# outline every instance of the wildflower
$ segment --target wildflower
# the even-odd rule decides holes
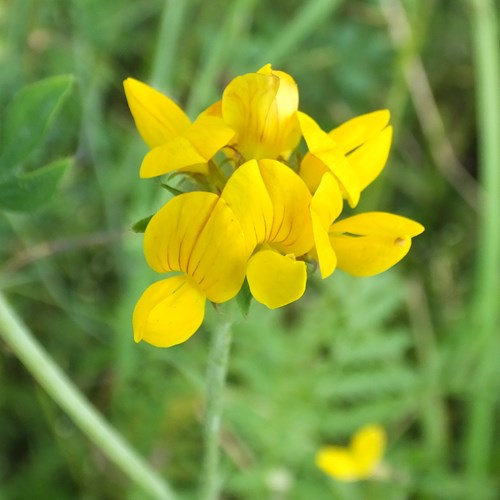
[[[167,347],[184,342],[197,330],[203,321],[206,300],[221,304],[237,295],[243,283],[247,258],[244,237],[239,223],[225,201],[212,193],[202,192],[181,194],[169,201],[151,220],[146,229],[144,240],[144,250],[147,261],[151,268],[160,273],[179,271],[183,273],[156,282],[147,289],[137,303],[133,317],[134,337],[137,342],[144,340],[158,347]]]
[[[316,457],[316,464],[322,471],[338,481],[357,481],[374,477],[379,467],[386,448],[386,435],[384,429],[378,425],[367,425],[356,432],[351,441],[348,447],[334,446],[326,446],[319,451]]]
[[[307,273],[305,262],[296,259],[309,251],[313,245],[313,238],[309,207],[311,196],[306,186],[297,174],[281,162],[274,160],[251,160],[238,168],[228,181],[221,195],[240,222],[246,239],[247,253],[250,257],[248,262],[246,274],[249,286],[254,298],[270,308],[280,307],[296,300],[302,296],[306,287]]]
[[[292,77],[285,72],[272,70],[271,65],[267,64],[256,73],[250,73],[237,77],[230,82],[224,90],[220,107],[220,112],[226,124],[236,132],[235,147],[244,160],[257,159],[275,159],[281,157],[286,159],[294,148],[298,145],[301,135],[296,115],[298,108],[298,88]]]
[[[184,112],[172,100],[145,84],[129,77],[124,83],[125,92],[129,106],[139,132],[151,150],[145,157],[141,165],[140,176],[146,178],[162,175],[177,170],[206,174],[208,170],[207,162],[223,147],[227,145],[234,135],[234,131],[224,123],[220,117],[202,114],[192,123]]]
[[[425,231],[423,226],[410,219],[386,212],[371,212],[363,213],[336,221],[342,210],[343,201],[340,189],[333,175],[327,171],[322,177],[319,185],[312,197],[311,206],[311,215],[315,246],[312,253],[318,262],[322,278],[330,276],[337,267],[354,276],[368,276],[378,274],[390,268],[402,259],[408,252],[411,246],[411,238]]]
[[[312,192],[316,190],[324,173],[329,172],[334,175],[340,185],[342,194],[348,200],[350,207],[355,207],[359,201],[360,193],[380,174],[386,163],[392,139],[392,127],[388,126],[390,115],[387,110],[381,110],[354,118],[334,129],[329,133],[324,132],[314,120],[304,113],[299,112],[298,117],[303,134],[309,150],[300,165],[300,174]]]

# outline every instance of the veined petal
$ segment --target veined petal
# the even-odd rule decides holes
[[[276,116],[272,118],[270,116],[267,120],[274,120],[277,132],[276,137],[278,143],[276,148],[279,152],[280,156],[287,158],[291,152],[299,143],[301,136],[300,126],[296,115],[299,103],[298,86],[294,79],[288,74],[282,71],[272,69],[271,65],[269,64],[260,69],[258,73],[277,76],[279,79],[279,87],[276,96],[276,104],[271,111],[276,110]],[[272,158],[279,156],[275,155]]]
[[[169,347],[184,342],[193,335],[203,322],[206,298],[202,291],[185,274],[159,281],[148,287],[139,300],[134,311],[133,318],[134,338],[136,342],[143,340],[158,347]]]
[[[240,224],[225,202],[213,193],[201,192],[180,194],[168,202],[151,220],[146,229],[144,240],[145,256],[150,266],[158,272],[179,271],[185,272],[212,302],[224,302],[237,294],[244,280],[246,263],[249,254],[246,250],[244,237]]]
[[[161,145],[173,138],[183,134],[191,124],[189,119],[177,104],[167,97],[146,84],[132,78],[127,78],[124,82],[124,87],[128,104],[139,132],[148,146],[151,148]]]
[[[271,200],[265,184],[260,172],[258,164],[256,160],[252,160],[240,166],[229,179],[221,195],[236,216],[240,223],[246,239],[248,255],[250,255],[257,244],[266,241],[267,237],[271,230],[273,218],[273,208]]]
[[[380,273],[388,269],[401,260],[408,252],[411,246],[411,237],[418,235],[423,231],[423,226],[412,220],[392,214],[376,212],[356,215],[333,224],[330,231],[330,242],[337,256],[339,268],[355,276],[368,276]]]
[[[340,481],[356,481],[360,479],[359,469],[359,465],[353,455],[347,448],[338,446],[326,446],[320,450],[316,457],[316,464],[321,470],[333,478]]]
[[[190,259],[193,249],[196,245],[200,234],[207,223],[219,198],[214,193],[200,192],[180,194],[169,201],[153,216],[146,229],[144,236],[144,251],[146,259],[151,268],[158,272],[180,271],[187,272]]]
[[[345,156],[332,138],[320,128],[318,124],[310,117],[304,113],[300,112],[297,114],[303,135],[308,147],[310,154],[314,156],[324,164],[338,180],[345,193],[347,199],[351,207],[355,207],[359,201],[360,193],[359,182],[355,173],[351,168]]]
[[[249,255],[246,249],[244,235],[239,222],[232,211],[223,199],[219,199],[206,223],[200,233],[189,257],[189,261],[187,266],[188,272],[210,300],[217,303],[224,302],[234,297],[239,291],[244,281],[247,261]]]
[[[224,90],[222,100],[222,113],[225,123],[238,132],[237,141],[239,150],[245,159],[255,159],[278,156],[279,152],[275,154],[273,141],[275,132],[268,121],[270,112],[274,104],[279,85],[279,77],[254,73],[250,73],[233,79]]]
[[[159,176],[176,170],[185,169],[191,172],[208,173],[208,167],[206,164],[206,160],[187,138],[179,136],[160,146],[154,148],[147,153],[141,165],[140,174],[140,178],[149,178]]]
[[[372,475],[374,471],[381,461],[385,452],[387,438],[384,429],[378,425],[372,424],[363,427],[354,435],[350,445],[350,449],[353,456],[358,464],[359,470],[359,474],[363,477],[368,477]]]
[[[251,292],[255,299],[268,307],[272,309],[286,305],[299,299],[303,294],[305,290],[307,278],[306,264],[301,261],[296,261],[293,257],[282,255],[272,250],[262,250],[253,255],[248,261],[247,270],[247,279]]]
[[[259,170],[272,203],[273,211],[272,224],[267,233],[266,241],[271,242],[283,253],[292,253],[298,256],[305,254],[313,245],[313,238],[309,207],[311,200],[311,196],[307,187],[299,176],[288,167],[277,160],[258,160]]]
[[[378,135],[388,124],[390,119],[390,114],[389,110],[385,109],[361,115],[351,119],[330,131],[328,135],[334,140],[341,149],[344,154],[347,154]]]
[[[350,154],[347,159],[353,170],[356,174],[358,178],[360,190],[363,190],[376,179],[383,169],[386,164],[390,149],[392,140],[392,127],[388,126],[376,136],[372,138],[358,148]]]

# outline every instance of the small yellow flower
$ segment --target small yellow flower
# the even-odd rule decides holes
[[[238,219],[245,235],[249,258],[246,273],[249,286],[254,298],[270,308],[280,307],[296,300],[302,296],[305,290],[307,276],[306,263],[295,259],[305,254],[312,248],[314,242],[309,207],[311,196],[306,186],[297,174],[281,162],[274,160],[252,160],[240,166],[229,179],[221,195]]]
[[[298,117],[303,134],[309,150],[300,165],[300,174],[312,192],[316,191],[324,173],[329,172],[334,175],[340,185],[342,194],[348,200],[350,207],[355,207],[359,200],[360,194],[380,173],[386,164],[392,140],[392,127],[388,125],[390,115],[388,110],[381,110],[354,118],[334,129],[329,133],[324,132],[314,120],[304,113],[299,112]]]
[[[193,124],[184,112],[172,100],[145,84],[132,78],[127,78],[124,82],[124,87],[127,100],[136,125],[141,135],[151,150],[145,157],[141,165],[140,176],[146,178],[158,176],[177,170],[207,174],[208,170],[207,163],[219,150],[228,144],[234,135],[234,131],[219,117],[202,113]]]
[[[374,477],[381,462],[385,451],[387,438],[384,429],[378,425],[366,425],[355,433],[348,447],[334,446],[326,446],[319,451],[316,457],[316,464],[322,471],[338,481],[346,481],[348,482],[357,481]]]
[[[381,273],[399,262],[408,252],[411,246],[411,238],[423,232],[425,228],[413,220],[390,213],[380,212],[371,212],[363,213],[336,221],[342,210],[343,202],[341,192],[336,180],[331,173],[325,172],[322,177],[319,185],[311,199],[311,213],[315,246],[312,253],[318,262],[321,275],[323,279],[331,275],[337,267],[354,276],[369,276]]]
[[[226,124],[237,132],[234,146],[245,160],[287,158],[291,152],[299,143],[301,135],[296,115],[298,108],[298,88],[292,77],[286,73],[272,70],[271,65],[267,64],[256,73],[250,73],[237,77],[230,82],[224,90],[220,107],[220,112]]]
[[[242,229],[235,216],[225,202],[213,193],[195,192],[179,195],[168,202],[149,222],[144,237],[144,250],[147,261],[152,269],[160,273],[175,271],[183,273],[157,282],[148,287],[137,303],[133,317],[134,337],[137,342],[144,340],[158,347],[167,347],[184,342],[197,330],[203,321],[206,299],[218,304],[227,301],[238,293],[244,280],[247,257]]]

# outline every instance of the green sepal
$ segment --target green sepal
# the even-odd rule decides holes
[[[30,156],[45,137],[52,121],[59,108],[68,94],[74,81],[72,75],[61,75],[42,80],[26,86],[15,95],[5,111],[2,123],[2,132],[0,136],[0,171],[4,171],[8,175]]]
[[[236,296],[236,302],[244,318],[247,318],[248,316],[251,303],[253,297],[250,290],[247,280],[245,279],[241,288],[239,292]]]
[[[5,178],[0,181],[0,209],[23,212],[35,210],[50,199],[55,192],[58,184],[65,172],[72,164],[72,158],[63,158],[30,172],[22,173]]]
[[[153,213],[152,215],[151,215],[140,220],[133,224],[131,228],[135,233],[144,233],[150,221],[154,215]]]

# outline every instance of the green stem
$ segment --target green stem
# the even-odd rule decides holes
[[[205,443],[201,498],[205,500],[215,500],[219,497],[220,485],[219,462],[219,449],[220,433],[223,405],[223,396],[226,378],[232,334],[232,323],[229,319],[225,318],[213,329],[209,356],[207,373],[206,400],[204,423],[204,433]]]
[[[31,374],[88,438],[133,481],[154,498],[161,499],[170,499],[174,498],[170,488],[103,418],[91,405],[60,369],[33,336],[30,331],[13,310],[0,291],[0,335],[9,347],[14,352]]]
[[[500,311],[498,307],[498,298],[500,294],[500,227],[498,223],[498,201],[500,197],[500,143],[498,139],[500,135],[500,62],[498,15],[494,2],[490,0],[471,0],[472,12],[472,33],[475,58],[476,93],[479,141],[480,169],[479,173],[484,195],[481,201],[476,268],[476,288],[474,312],[478,359],[474,393],[470,396],[470,422],[466,439],[466,456],[468,476],[473,489],[473,483],[481,484],[487,476],[490,463],[495,426],[495,406],[498,400],[498,385],[491,382],[496,379],[500,347],[497,333],[500,320]]]

